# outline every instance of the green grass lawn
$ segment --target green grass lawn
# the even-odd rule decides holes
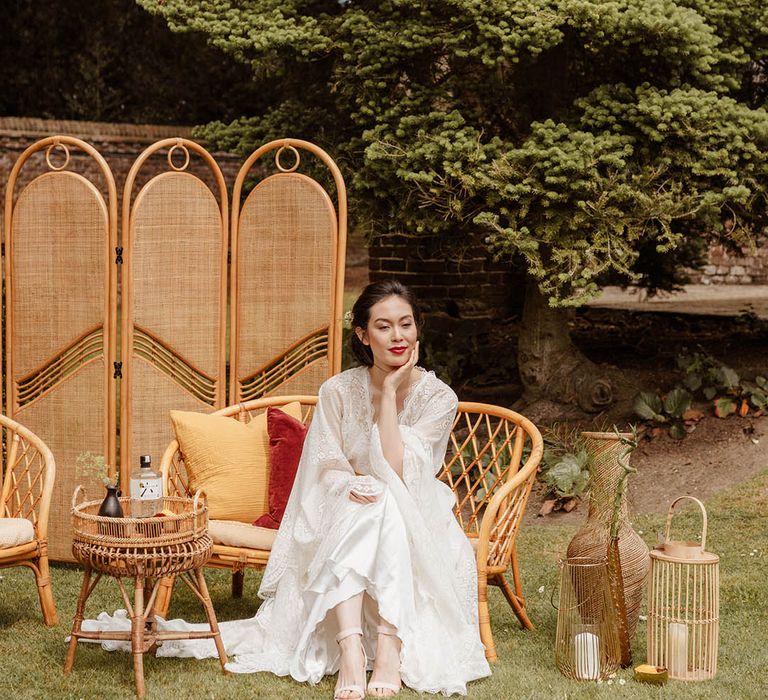
[[[662,688],[634,683],[630,669],[620,671],[610,684],[567,680],[556,670],[552,656],[557,614],[549,601],[558,577],[557,561],[573,533],[573,528],[529,526],[522,531],[518,545],[530,616],[537,628],[532,632],[523,632],[498,590],[491,590],[493,627],[500,660],[493,665],[493,677],[470,685],[469,697],[501,700],[508,698],[670,698],[762,699],[768,696],[768,611],[768,472],[707,503],[711,527],[707,549],[721,555],[721,626],[718,676],[714,680],[697,683],[671,682]],[[132,661],[128,654],[104,652],[98,645],[80,644],[73,672],[66,680],[62,674],[66,648],[64,641],[74,610],[81,578],[78,568],[55,565],[52,574],[61,625],[55,629],[43,626],[31,572],[20,568],[0,570],[0,674],[3,698],[131,698],[133,694]],[[313,688],[267,674],[223,676],[217,662],[145,657],[147,698],[332,698],[333,679],[326,679]],[[220,621],[249,616],[255,612],[258,575],[248,572],[244,599],[230,600],[228,575],[212,570],[206,574]],[[103,580],[89,601],[90,614],[119,607],[119,593],[113,581]],[[173,615],[200,620],[203,614],[187,589],[179,586],[174,600]],[[652,544],[665,518],[656,515],[636,517],[635,525]],[[642,622],[633,644],[634,664],[645,662],[645,630]],[[674,521],[691,534],[699,527],[695,511],[686,512]],[[405,689],[400,698],[417,695]]]

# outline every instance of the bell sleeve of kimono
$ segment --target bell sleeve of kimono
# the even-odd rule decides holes
[[[431,488],[436,482],[435,478],[441,470],[458,403],[455,393],[446,385],[440,382],[430,394],[422,402],[423,408],[414,422],[408,425],[400,423],[399,428],[404,447],[402,481],[413,496],[418,498],[422,485],[427,485]],[[378,477],[387,482],[392,482],[392,476],[399,478],[384,459],[377,425],[374,427],[371,443],[371,462]],[[387,469],[382,469],[382,465],[386,465]]]
[[[348,494],[355,475],[354,471],[343,451],[341,432],[342,408],[342,398],[336,387],[327,383],[320,387],[317,403],[311,424],[311,447],[319,477],[318,481],[330,497],[336,497]]]

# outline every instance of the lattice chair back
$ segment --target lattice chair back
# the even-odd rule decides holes
[[[0,496],[0,526],[12,527],[24,524],[24,520],[30,522],[34,530],[33,538],[19,537],[19,542],[10,546],[0,546],[0,568],[9,566],[24,565],[33,569],[37,580],[38,592],[45,622],[54,626],[58,621],[51,589],[48,567],[48,521],[56,470],[53,454],[42,440],[28,429],[4,415],[0,415],[0,424],[5,434],[3,444],[3,481]]]
[[[487,593],[488,583],[500,588],[523,626],[528,629],[534,628],[526,613],[516,549],[516,541],[527,503],[543,453],[543,440],[536,426],[520,414],[498,406],[476,403],[460,402],[450,438],[443,471],[439,475],[453,490],[457,499],[455,515],[476,550],[480,633],[489,661],[497,658],[491,629]],[[514,584],[509,583],[505,575],[510,567]]]
[[[461,402],[459,407],[450,439],[444,468],[439,477],[450,485],[457,497],[456,516],[469,539],[488,540],[487,562],[489,566],[505,566],[509,563],[517,534],[544,446],[539,432],[529,420],[514,412],[497,406]]]

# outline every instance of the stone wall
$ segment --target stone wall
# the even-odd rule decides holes
[[[701,270],[690,274],[692,282],[702,284],[756,284],[763,285],[768,284],[768,246],[764,245],[754,250],[743,248],[739,254],[729,251],[720,244],[709,249],[708,262]]]
[[[73,136],[89,143],[105,158],[113,174],[117,187],[118,201],[122,200],[123,188],[127,174],[137,157],[151,144],[162,139],[174,137],[191,138],[191,127],[142,125],[38,119],[34,118],[0,117],[0,186],[4,194],[12,166],[24,150],[38,140],[55,135]],[[97,165],[85,152],[71,149],[70,169],[87,177],[105,193],[106,188]],[[17,192],[34,178],[48,170],[43,150],[32,156],[25,164],[16,187]],[[220,168],[230,191],[243,160],[240,156],[227,153],[212,153]],[[144,164],[133,193],[156,173],[168,169],[165,155],[156,154]],[[188,170],[203,178],[210,186],[214,185],[209,169],[200,158],[192,156]],[[52,158],[56,163],[59,154],[53,152]]]

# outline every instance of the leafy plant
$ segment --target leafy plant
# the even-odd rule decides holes
[[[549,449],[545,454],[543,460],[543,480],[549,491],[559,498],[571,498],[581,496],[585,491],[589,482],[589,455],[584,449],[575,454],[570,452],[559,455],[554,454]]]
[[[677,366],[684,372],[683,385],[692,392],[700,391],[707,400],[711,400],[720,395],[734,395],[740,392],[740,379],[737,372],[707,353],[699,352],[688,354],[684,352],[677,357]]]
[[[692,406],[693,398],[690,392],[682,388],[675,388],[662,397],[657,393],[644,391],[639,393],[633,401],[633,409],[636,415],[645,420],[669,426],[669,435],[675,439],[681,439],[686,436],[685,423],[685,415]]]
[[[751,409],[758,411],[768,411],[768,379],[763,376],[757,376],[754,382],[742,381],[737,372],[714,357],[703,352],[683,353],[677,357],[677,365],[684,373],[683,384],[693,392],[701,392],[704,398],[713,402],[715,416],[722,418],[738,413],[745,417]]]
[[[588,489],[590,476],[591,458],[585,447],[584,440],[579,431],[559,425],[555,425],[544,433],[545,449],[540,468],[539,477],[546,489],[545,494],[549,497],[541,514],[545,514],[551,510],[571,510]]]
[[[109,476],[109,467],[103,455],[99,455],[86,451],[79,454],[76,459],[76,472],[79,477],[86,479],[98,479],[102,481],[105,486],[112,485],[112,481]],[[114,485],[119,484],[119,469],[115,474]]]

